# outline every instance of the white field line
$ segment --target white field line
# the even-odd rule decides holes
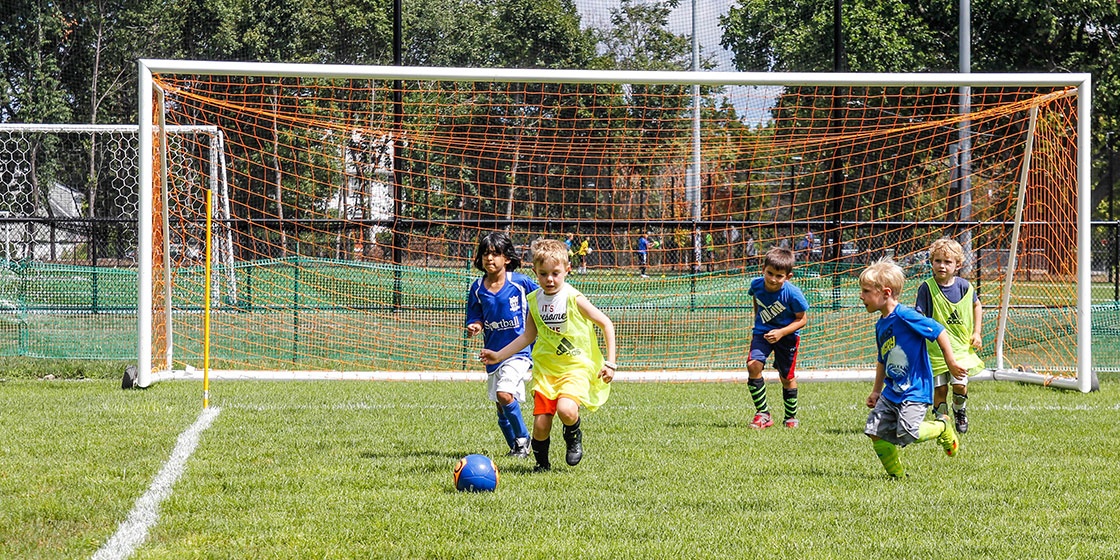
[[[93,560],[127,559],[146,540],[148,533],[158,520],[160,503],[171,494],[172,487],[185,470],[186,463],[197,446],[201,433],[209,427],[220,411],[220,408],[208,408],[203,410],[196,422],[180,435],[170,457],[156,476],[147,490],[135,503],[128,517],[118,528],[115,534],[92,556]]]

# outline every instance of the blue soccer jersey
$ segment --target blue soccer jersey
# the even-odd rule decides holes
[[[788,326],[796,320],[796,315],[807,311],[809,307],[808,302],[801,290],[796,286],[788,282],[784,283],[777,292],[766,291],[764,278],[759,277],[752,280],[748,293],[753,297],[755,316],[753,332],[757,334],[764,334],[774,329],[778,329]],[[800,335],[797,330],[793,335]]]
[[[877,361],[884,365],[885,375],[881,397],[893,403],[912,402],[932,404],[933,376],[931,364],[926,344],[926,340],[936,340],[944,329],[943,325],[899,303],[890,314],[878,320],[876,326]]]
[[[479,321],[483,324],[484,346],[488,350],[499,351],[524,332],[525,321],[528,315],[528,294],[537,289],[538,285],[526,275],[516,272],[507,272],[506,281],[496,294],[484,288],[484,278],[479,278],[472,283],[467,296],[466,317],[465,326]],[[514,356],[530,359],[532,344]],[[499,364],[487,365],[487,373],[498,369]]]

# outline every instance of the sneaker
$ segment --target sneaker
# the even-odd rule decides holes
[[[784,426],[787,428],[795,428],[799,427],[799,419],[795,418],[786,418],[784,421]]]
[[[550,471],[550,465],[538,464],[534,466],[533,471],[535,473],[541,473]]]
[[[968,430],[968,421],[965,408],[960,410],[955,410],[954,413],[956,427],[956,431],[960,434],[965,434]]]
[[[649,278],[649,276],[645,274],[641,274],[640,277],[643,278]]]
[[[572,434],[565,433],[564,438],[567,445],[566,456],[566,461],[569,466],[575,466],[581,461],[583,453],[582,444],[582,429],[574,431]]]
[[[515,458],[524,459],[529,457],[531,452],[530,438],[519,438],[515,440],[515,445],[509,452],[507,456]]]
[[[773,426],[773,421],[770,413],[757,413],[750,424],[751,429],[763,429]]]
[[[939,416],[938,419],[945,425],[945,430],[937,438],[938,443],[941,445],[947,455],[951,457],[955,456],[959,450],[959,441],[953,426],[953,422],[946,416]]]

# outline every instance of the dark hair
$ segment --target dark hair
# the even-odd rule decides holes
[[[763,267],[773,267],[777,272],[792,273],[795,262],[795,256],[793,252],[787,248],[779,247],[772,247],[765,255]]]
[[[517,254],[516,250],[511,240],[507,234],[503,232],[492,232],[480,238],[473,262],[475,268],[481,271],[485,272],[482,262],[483,256],[490,253],[498,253],[503,255],[507,259],[506,270],[511,271],[516,269],[521,266],[521,259]]]

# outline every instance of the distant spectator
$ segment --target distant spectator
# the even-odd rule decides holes
[[[813,234],[810,230],[801,241],[799,241],[796,247],[797,251],[802,254],[803,260],[807,262],[812,260],[812,253],[815,246],[815,239]]]
[[[650,242],[648,238],[648,233],[643,232],[638,240],[637,253],[640,275],[641,278],[648,278],[646,272],[648,264],[648,253],[650,246]]]
[[[704,261],[706,264],[708,273],[712,271],[714,259],[714,239],[712,233],[709,231],[704,234]]]

